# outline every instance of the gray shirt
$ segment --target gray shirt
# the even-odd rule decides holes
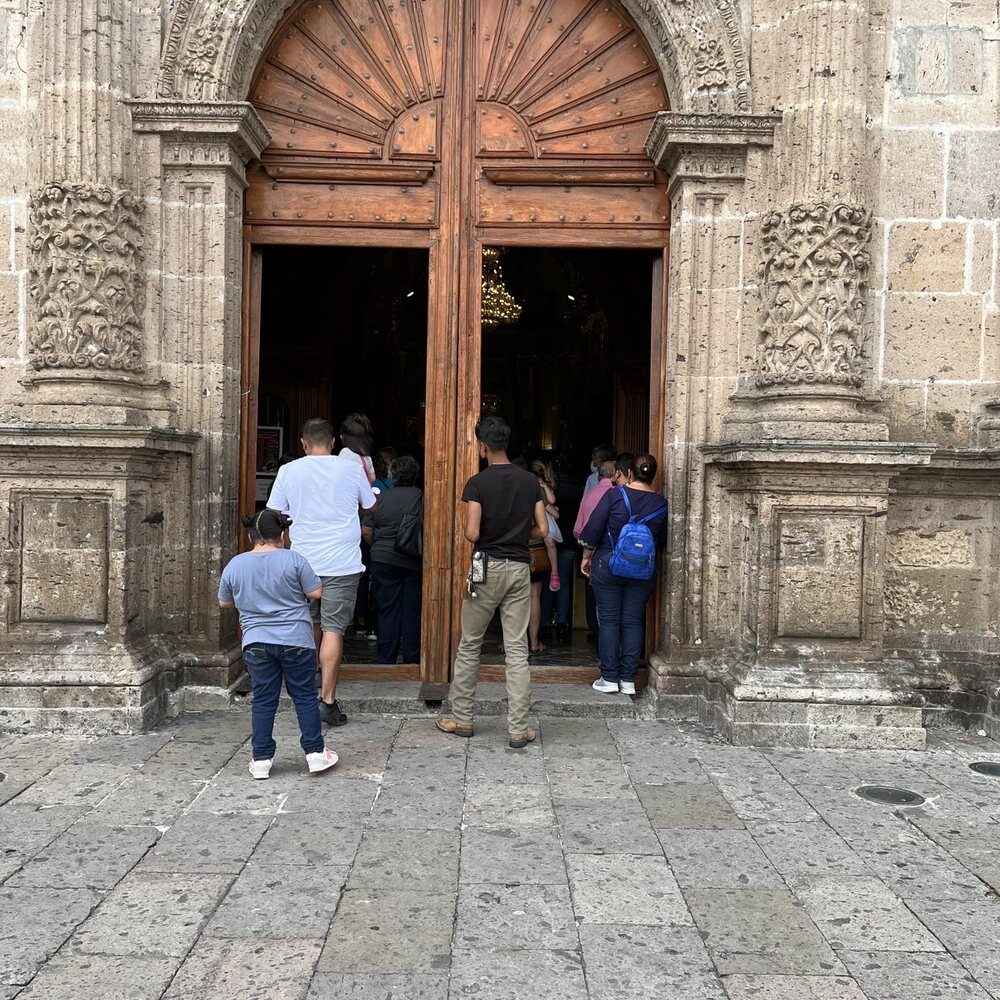
[[[225,568],[219,585],[219,601],[235,603],[239,613],[243,648],[253,644],[265,643],[307,648],[314,646],[313,629],[306,593],[318,590],[323,585],[304,557],[294,550],[276,549],[271,551],[236,555]]]

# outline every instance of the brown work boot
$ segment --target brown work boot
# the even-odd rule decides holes
[[[522,749],[535,740],[536,735],[534,730],[529,728],[522,732],[514,733],[509,733],[509,747],[512,749]]]
[[[453,719],[447,718],[437,718],[435,724],[437,729],[447,734],[468,738],[473,736],[474,731],[471,725],[460,723]]]

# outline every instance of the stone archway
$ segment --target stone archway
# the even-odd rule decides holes
[[[743,242],[746,221],[760,211],[777,116],[752,114],[751,82],[737,6],[732,0],[620,0],[654,53],[674,110],[659,115],[646,144],[651,159],[668,174],[671,209],[670,260],[661,292],[669,308],[660,368],[670,376],[662,425],[661,452],[674,516],[662,607],[661,655],[654,658],[652,679],[657,690],[668,691],[674,674],[685,675],[707,636],[705,574],[712,544],[705,499],[712,487],[700,447],[717,439],[717,422],[740,375],[739,325],[753,261],[744,261]],[[228,556],[234,513],[226,498],[235,497],[241,391],[239,376],[244,273],[240,267],[246,163],[259,157],[270,138],[247,98],[254,68],[288,5],[284,0],[178,0],[163,53],[157,100],[131,106],[137,132],[158,134],[163,171],[162,203],[166,210],[163,272],[193,279],[164,287],[164,340],[195,348],[221,433],[204,437],[193,487],[213,496],[212,523],[204,530],[205,566],[216,566]],[[205,413],[196,408],[180,417],[182,426],[196,432],[204,427]],[[347,0],[359,17],[386,0]],[[220,291],[211,298],[191,294],[207,276]],[[212,571],[208,570],[196,591],[210,592]],[[213,376],[219,369],[227,374],[221,395]],[[232,677],[228,653],[219,681]],[[203,213],[208,225],[194,226],[194,213]],[[192,344],[191,325],[205,333]]]
[[[752,107],[749,65],[737,5],[733,0],[622,0],[622,4],[641,29],[656,57],[675,111],[749,112]],[[161,98],[200,101],[246,100],[252,75],[263,50],[289,5],[288,0],[180,0],[172,15],[162,61],[158,93]]]

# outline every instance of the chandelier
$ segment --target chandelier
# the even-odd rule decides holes
[[[493,328],[502,324],[516,323],[522,312],[522,308],[504,284],[502,267],[500,259],[500,251],[494,248],[483,248],[483,263],[481,321],[483,327]]]

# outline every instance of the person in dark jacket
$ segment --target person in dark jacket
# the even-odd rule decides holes
[[[381,664],[395,664],[401,651],[405,664],[419,663],[420,644],[421,560],[397,551],[395,544],[400,524],[406,514],[415,512],[421,519],[423,515],[422,493],[418,485],[420,466],[412,456],[402,456],[393,460],[388,470],[394,487],[380,494],[377,509],[365,519],[364,534],[370,540],[373,586],[379,612],[377,662]]]

